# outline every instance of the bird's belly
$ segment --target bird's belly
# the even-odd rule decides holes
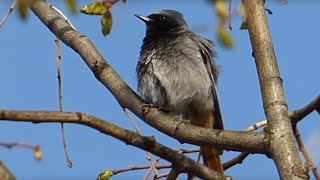
[[[168,71],[168,68],[159,66],[161,67],[153,68],[153,71],[149,73],[145,73],[140,79],[141,79],[139,87],[140,92],[142,97],[149,103],[153,104],[157,106],[162,110],[168,111],[176,115],[189,113],[192,112],[198,112],[212,110],[213,106],[212,94],[210,81],[203,77],[190,77],[195,74],[189,71],[181,71],[176,69],[172,69],[172,71]]]

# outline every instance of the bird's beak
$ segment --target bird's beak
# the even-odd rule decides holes
[[[135,15],[135,16],[144,22],[147,23],[153,22],[154,20],[148,17],[140,15]]]

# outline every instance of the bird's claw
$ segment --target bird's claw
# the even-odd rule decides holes
[[[153,104],[143,104],[141,108],[141,110],[143,114],[147,114],[149,110],[149,108],[157,108],[159,107]]]

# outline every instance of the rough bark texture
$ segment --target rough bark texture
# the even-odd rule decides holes
[[[3,163],[4,162],[0,161],[0,180],[16,180],[16,178],[14,176],[9,170]]]
[[[266,130],[270,137],[270,147],[269,152],[277,167],[281,179],[307,179],[308,177],[302,166],[295,142],[291,125],[288,115],[288,110],[283,90],[282,83],[272,42],[265,12],[263,0],[242,0],[246,13],[249,32],[259,78],[263,101],[264,108],[268,123]]]

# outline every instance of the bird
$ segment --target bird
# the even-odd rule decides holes
[[[187,23],[184,19],[183,14],[175,10],[164,9],[153,13],[147,16],[134,15],[146,24],[146,31],[140,51],[140,56],[136,68],[136,72],[138,88],[138,92],[146,103],[154,106],[165,112],[190,120],[190,124],[206,128],[223,129],[222,117],[218,99],[216,87],[219,74],[219,68],[215,61],[214,43],[211,41],[192,32]],[[222,150],[212,148],[201,145],[200,150],[205,165],[210,168],[220,173],[224,173],[220,157]]]

